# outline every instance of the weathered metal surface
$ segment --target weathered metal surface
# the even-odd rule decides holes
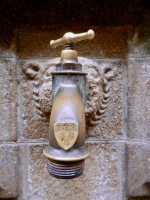
[[[76,149],[72,148],[67,151],[61,148],[62,149],[57,149],[50,146],[49,146],[43,150],[43,154],[47,157],[47,167],[49,174],[55,177],[60,178],[67,179],[74,178],[79,176],[83,173],[84,167],[84,161],[89,155],[89,154],[85,146]]]
[[[48,159],[53,160],[65,162],[69,162],[73,161],[72,162],[76,161],[83,160],[89,156],[89,153],[85,146],[81,147],[76,149],[72,148],[70,150],[66,151],[63,149],[62,148],[58,149],[54,148],[50,146],[46,147],[43,151],[43,153]]]
[[[69,163],[74,161],[68,161],[65,157],[65,163],[62,163],[62,159],[64,159],[61,154],[55,157],[53,157],[50,151],[45,154],[47,158],[51,158],[49,159],[47,164],[48,168],[48,172],[52,175],[59,178],[73,178],[82,174],[84,167],[84,160],[88,154],[86,151],[82,156],[82,161],[81,163],[80,148],[84,147],[85,143],[85,134],[86,130],[85,123],[85,114],[84,107],[85,103],[86,85],[86,73],[82,71],[82,67],[80,63],[78,63],[77,52],[72,48],[75,43],[84,39],[93,39],[94,35],[94,31],[90,30],[86,33],[78,34],[76,35],[72,33],[67,33],[61,38],[57,40],[50,42],[51,47],[55,48],[59,45],[64,45],[65,49],[61,53],[61,58],[60,63],[56,64],[56,72],[52,72],[52,98],[53,104],[50,118],[49,135],[49,148],[60,149],[67,151],[67,158],[73,151],[73,155],[75,153],[77,148],[79,151],[79,155],[72,157],[77,161],[74,163]],[[57,160],[57,166],[55,161],[53,160]]]
[[[78,136],[78,123],[74,123],[66,122],[68,123],[64,122],[66,123],[60,122],[62,123],[55,123],[54,126],[54,134],[58,144],[59,145],[65,150],[67,150],[71,148],[74,144],[75,143]]]
[[[51,40],[50,42],[50,46],[53,48],[55,48],[60,45],[71,44],[87,39],[93,39],[95,35],[93,30],[90,29],[90,30],[84,33],[76,34],[75,34],[71,32],[65,33],[62,38],[55,40]]]
[[[61,62],[57,64],[56,67],[56,71],[65,71],[69,70],[74,71],[82,71],[82,65],[77,62],[71,63],[72,62],[67,63],[69,62],[65,63],[61,63]]]
[[[49,174],[56,177],[66,179],[70,178],[74,178],[82,174],[84,167],[84,160],[88,155],[87,150],[82,151],[81,147],[84,147],[85,141],[85,114],[84,110],[85,94],[85,78],[85,74],[82,75],[82,71],[81,74],[76,76],[75,74],[71,75],[61,74],[57,74],[53,75],[53,86],[54,90],[52,91],[53,97],[53,105],[50,120],[50,127],[49,140],[50,146],[48,147],[51,151],[47,151],[45,155],[49,158],[47,165]],[[75,135],[71,138],[67,139],[70,137],[70,133]],[[59,124],[63,125],[60,129],[58,126]],[[55,154],[56,150],[58,150],[58,155]],[[57,165],[56,165],[54,160],[57,160]],[[65,129],[64,125],[67,125]],[[75,125],[72,127],[70,126]],[[51,149],[49,148],[54,147]],[[61,131],[64,130],[64,132]]]
[[[79,176],[83,173],[84,167],[84,162],[86,161],[82,160],[77,162],[63,162],[51,160],[48,159],[47,163],[47,167],[49,174],[57,178],[67,179],[74,178],[78,177]]]
[[[79,87],[75,84],[60,84],[60,86],[55,96],[55,97],[51,113],[50,121],[49,136],[49,142],[52,147],[59,149],[60,147],[57,142],[54,133],[54,124],[56,123],[65,122],[78,123],[79,128],[79,132],[74,148],[78,148],[84,146],[85,140],[85,117],[84,108],[82,102],[82,96]]]
[[[54,72],[53,74],[52,72],[52,101],[53,103],[55,98],[57,91],[58,93],[58,89],[59,89],[61,84],[64,84],[69,86],[73,85],[77,85],[79,88],[81,94],[83,107],[85,105],[85,101],[86,87],[86,74],[82,72],[77,72],[79,73],[71,72],[73,73],[68,72],[68,73],[66,72],[62,73],[64,72],[58,73]]]
[[[84,167],[84,159],[89,155],[85,147],[85,130],[86,132],[85,123],[85,114],[84,107],[85,103],[86,85],[86,73],[82,71],[82,66],[78,63],[76,57],[75,59],[76,54],[74,50],[64,50],[71,53],[69,55],[69,57],[61,58],[61,62],[56,65],[56,72],[52,72],[52,102],[53,104],[50,118],[49,135],[49,145],[43,152],[48,159],[47,167],[50,175],[60,178],[74,178],[82,174]],[[74,55],[71,60],[65,60],[65,58],[69,59],[71,55]],[[56,156],[56,150],[58,154]]]

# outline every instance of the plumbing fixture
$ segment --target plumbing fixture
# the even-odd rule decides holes
[[[89,154],[85,146],[85,133],[86,129],[85,120],[85,114],[84,110],[86,90],[86,73],[82,71],[82,65],[78,62],[77,53],[74,49],[74,44],[82,40],[87,39],[94,39],[94,31],[90,29],[87,33],[75,34],[69,32],[63,35],[63,37],[57,40],[52,40],[50,43],[51,47],[54,48],[60,45],[64,45],[64,50],[61,51],[61,57],[60,61],[56,66],[56,71],[51,73],[52,75],[52,100],[53,104],[50,118],[49,133],[49,146],[42,151],[47,158],[47,166],[49,174],[53,176],[58,178],[62,178],[66,179],[78,177],[83,173],[84,167],[85,158],[89,156]]]

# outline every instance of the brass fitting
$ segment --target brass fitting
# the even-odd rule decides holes
[[[61,53],[61,58],[60,62],[56,66],[56,72],[52,72],[52,94],[53,104],[50,118],[49,135],[49,145],[43,152],[48,160],[47,165],[49,174],[58,178],[62,178],[66,179],[70,178],[74,178],[82,174],[84,167],[84,160],[89,154],[85,146],[85,134],[86,130],[85,119],[85,114],[84,110],[86,90],[86,77],[87,73],[82,72],[82,65],[78,61],[77,56],[77,52],[73,48],[73,44],[84,39],[92,39],[94,36],[94,31],[90,30],[88,32],[79,34],[67,33],[61,38],[57,40],[52,40],[50,43],[53,48],[57,47],[59,45],[64,45],[65,49]]]
[[[94,38],[95,34],[93,30],[90,29],[90,30],[84,33],[76,34],[75,34],[71,32],[65,33],[62,38],[56,40],[52,40],[50,41],[50,45],[52,48],[56,48],[57,46],[69,44],[74,44],[78,42],[86,39],[90,39],[90,40]]]
[[[90,29],[88,32],[77,34],[75,34],[71,32],[65,33],[62,38],[56,40],[52,40],[50,41],[50,45],[52,48],[56,48],[57,46],[64,45],[64,50],[62,50],[61,55],[61,61],[64,60],[73,60],[78,61],[77,56],[78,56],[77,51],[73,50],[74,44],[75,44],[80,41],[87,39],[93,39],[95,35],[93,30]]]

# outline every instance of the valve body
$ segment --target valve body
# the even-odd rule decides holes
[[[61,53],[61,58],[60,62],[56,66],[56,72],[52,72],[52,98],[53,104],[50,118],[49,133],[49,145],[43,152],[47,159],[47,166],[49,174],[55,177],[60,178],[66,179],[73,178],[77,177],[83,173],[84,167],[84,162],[85,158],[89,156],[89,154],[85,146],[85,134],[86,130],[85,119],[85,114],[84,110],[86,95],[86,75],[88,74],[82,71],[82,65],[78,63],[77,52],[73,48],[73,44],[81,40],[86,39],[91,39],[94,37],[94,33],[91,29],[86,33],[79,34],[67,33],[61,38],[55,41],[51,41],[51,46],[55,48],[56,46],[64,44],[65,49]]]

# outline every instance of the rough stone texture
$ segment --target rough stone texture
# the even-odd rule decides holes
[[[126,159],[127,165],[127,195],[130,197],[140,197],[144,199],[144,197],[150,197],[150,154],[150,146],[149,144],[141,143],[133,143],[131,144],[127,144],[127,150],[126,155],[127,155]]]
[[[128,41],[132,41],[132,39],[134,35],[134,28],[131,26],[123,26],[119,27],[92,27],[95,32],[95,38],[92,40],[85,40],[80,42],[75,45],[75,49],[77,50],[79,56],[81,56],[89,58],[97,57],[102,58],[119,58],[126,57],[128,53]],[[67,28],[59,30],[56,29],[52,30],[45,30],[41,31],[33,29],[29,30],[30,29],[20,29],[18,32],[18,52],[17,52],[20,58],[29,57],[60,57],[60,54],[62,47],[57,47],[56,49],[52,49],[49,44],[50,40],[61,38],[65,33],[69,31],[75,33],[80,33],[88,31],[89,27],[82,28],[80,27],[72,28]]]
[[[41,117],[42,113],[39,109],[38,92],[39,80],[30,81],[22,72],[22,65],[23,65],[27,62],[25,61],[20,61],[18,65],[19,89],[20,99],[21,104],[20,107],[20,116],[22,120],[22,122],[20,122],[20,129],[21,127],[20,134],[20,140],[28,138],[29,139],[36,139],[40,138],[42,140],[46,138],[48,138],[48,122],[45,121],[45,117],[43,120]],[[37,63],[39,64],[37,65],[42,65],[42,63],[38,62],[34,62]]]
[[[149,57],[144,59],[132,59],[128,61],[128,126],[129,138],[134,140],[139,141],[143,140],[148,141],[150,140],[150,61]]]
[[[17,90],[16,71],[16,59],[12,59],[0,59],[0,112],[1,110],[0,119],[0,141],[15,141],[17,140],[16,129],[17,120],[16,116],[17,102]]]
[[[16,145],[12,145],[7,144],[3,145],[0,145],[0,182],[0,199],[3,198],[14,198],[18,196],[18,146]]]
[[[29,158],[28,171],[28,184],[30,193],[27,199],[34,200],[33,196],[37,198],[46,200],[50,199],[55,200],[59,199],[72,200],[82,199],[85,200],[89,199],[91,200],[95,199],[114,200],[120,200],[118,196],[118,192],[117,163],[119,163],[119,158],[117,158],[117,145],[109,143],[88,143],[87,147],[90,153],[90,157],[86,161],[84,173],[79,178],[69,180],[57,179],[49,175],[46,168],[46,159],[42,153],[43,148],[47,145],[38,145],[30,146]]]
[[[109,83],[109,87],[110,95],[109,101],[104,113],[101,118],[99,123],[97,126],[89,127],[88,127],[87,131],[88,137],[96,137],[105,139],[116,138],[121,138],[126,137],[123,133],[123,126],[122,128],[123,120],[122,116],[123,114],[123,72],[126,68],[126,62],[123,60],[110,61],[96,60],[99,64],[99,67],[102,67],[107,66],[113,69],[114,73],[114,75]]]
[[[0,25],[1,32],[0,33],[0,57],[8,58],[9,57],[16,57],[16,44],[17,46],[16,42],[17,44],[16,39],[16,34],[17,34],[15,30],[14,29],[12,30],[6,30]]]
[[[17,200],[26,200],[27,192],[28,192],[27,187],[27,166],[28,168],[27,164],[27,161],[26,161],[28,157],[27,149],[26,144],[22,143],[23,144],[19,144],[18,149],[18,156],[19,154],[18,159],[18,190],[19,192]]]
[[[88,25],[88,26],[92,25],[107,26],[113,25],[117,26],[121,24],[131,24],[136,25],[143,23],[149,23],[150,21],[149,17],[150,13],[149,7],[150,5],[149,1],[138,0],[133,0],[132,2],[128,1],[126,2],[118,0],[112,2],[111,0],[105,0],[97,1],[95,0],[86,2],[77,0],[78,1],[59,1],[55,2],[51,1],[46,1],[43,5],[43,2],[39,1],[35,3],[31,1],[22,2],[14,1],[16,2],[1,0],[1,5],[0,12],[1,22],[5,27],[20,26],[22,27],[27,26],[31,26],[41,28],[45,27],[49,28],[69,26]]]
[[[150,35],[150,26],[147,25],[147,26],[140,25],[135,28],[134,35],[132,39],[133,40],[128,41],[129,51],[129,52],[128,56],[131,57],[142,58],[148,56],[150,56],[150,39],[149,41]]]
[[[117,144],[117,153],[118,163],[117,167],[118,183],[118,192],[120,195],[120,199],[118,200],[127,200],[126,191],[127,184],[126,183],[126,173],[127,169],[126,160],[126,142],[122,142],[120,140]]]
[[[140,198],[136,197],[137,198],[130,198],[127,200],[150,200],[150,198],[148,197],[144,197]]]
[[[61,47],[59,47],[56,49],[51,49],[50,44],[50,40],[52,39],[56,39],[62,37],[64,33],[63,34],[63,30],[55,31],[56,30],[51,31],[47,31],[45,30],[41,31],[32,29],[31,30],[27,29],[20,29],[22,30],[18,30],[18,50],[17,54],[18,54],[20,58],[27,57],[60,57]],[[54,38],[55,37],[57,38]]]
[[[72,199],[77,200],[150,200],[150,167],[149,163],[150,147],[149,143],[150,139],[150,62],[150,41],[150,1],[142,0],[123,1],[119,0],[83,1],[79,0],[73,1],[68,0],[64,1],[33,1],[1,0],[0,13],[0,107],[0,199],[31,200],[68,200]],[[57,49],[51,49],[49,45],[49,40],[61,38],[64,33],[70,31],[78,33],[87,31],[91,27],[95,32],[95,38],[91,41],[86,40],[76,44],[75,48],[78,52],[79,56],[83,56],[87,58],[98,59],[99,67],[109,66],[114,69],[115,75],[108,86],[111,91],[109,101],[104,113],[101,118],[98,125],[91,127],[87,126],[87,146],[91,155],[86,161],[85,170],[82,176],[72,180],[57,180],[49,175],[46,168],[46,160],[42,153],[42,149],[48,145],[42,142],[48,139],[48,124],[45,118],[43,117],[39,108],[39,101],[37,97],[39,82],[35,73],[30,77],[30,81],[21,73],[22,67],[28,61],[34,63],[32,71],[38,70],[38,65],[44,66],[49,58],[60,57],[61,47],[57,47]],[[25,61],[19,61],[17,74],[18,78],[18,93],[16,93],[16,57],[27,60]],[[89,97],[88,103],[91,103],[92,107],[98,107]],[[99,115],[95,114],[89,118],[93,121]],[[18,100],[18,119],[16,115],[17,98]],[[109,60],[122,58],[127,60]],[[126,89],[128,91],[127,102],[126,101]],[[19,196],[17,199],[18,189],[17,183],[19,186]],[[18,129],[16,130],[16,121],[18,121]],[[19,159],[18,156],[17,143],[19,147]],[[128,109],[128,118],[126,118],[127,107]],[[17,131],[19,140],[17,141],[16,133]],[[112,74],[111,70],[105,74]],[[126,74],[128,74],[128,79],[126,82]],[[128,126],[128,130],[126,130],[126,122]],[[125,136],[128,132],[128,138]],[[124,143],[127,143],[126,149]],[[19,174],[19,183],[17,180]],[[35,142],[34,146],[31,142]]]
[[[124,137],[122,134],[122,117],[123,111],[122,109],[123,105],[122,101],[123,89],[123,71],[127,64],[124,61],[102,62],[98,59],[96,63],[91,60],[79,57],[79,61],[83,66],[83,71],[88,71],[86,88],[87,96],[85,111],[87,122],[87,126],[89,127],[87,136],[90,137],[111,138],[120,137]],[[47,62],[39,62],[31,61],[29,62],[21,61],[18,67],[20,76],[21,83],[20,90],[19,94],[21,94],[21,102],[22,107],[20,113],[22,113],[23,124],[22,129],[21,137],[25,139],[26,138],[34,139],[39,138],[47,138],[48,134],[48,130],[49,114],[51,110],[51,95],[52,81],[50,72],[55,70],[55,63],[59,63],[59,59],[54,59]],[[42,111],[46,112],[47,117],[42,116]]]
[[[113,25],[117,26],[122,25],[131,24],[136,26],[143,23],[147,24],[150,23],[150,12],[149,8],[150,6],[150,2],[141,0],[124,1],[116,0],[112,2],[111,0],[107,0],[95,1],[97,0],[89,1],[79,1],[81,0],[73,1],[68,0],[66,1],[56,1],[58,2],[50,1],[43,2],[39,1],[35,2],[31,1],[22,2],[18,1],[9,1],[1,0],[0,14],[1,22],[5,27],[28,27],[30,26],[40,28],[51,28],[59,27],[57,28],[83,25],[92,26],[90,25],[103,26],[109,26]]]

